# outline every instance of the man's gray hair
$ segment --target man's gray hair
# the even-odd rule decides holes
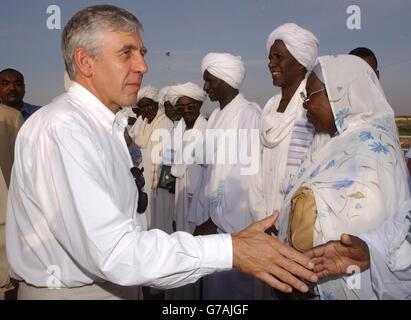
[[[104,40],[103,32],[107,30],[113,31],[136,32],[142,29],[142,25],[134,15],[124,9],[109,5],[97,5],[85,8],[74,15],[67,24],[62,34],[62,49],[66,70],[71,80],[75,79],[77,71],[74,59],[74,53],[76,48],[83,48],[93,55],[97,58],[99,57],[99,48]]]

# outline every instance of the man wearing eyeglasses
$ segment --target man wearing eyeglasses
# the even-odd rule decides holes
[[[141,299],[140,285],[162,288],[173,288],[193,282],[210,273],[235,268],[265,281],[272,286],[287,292],[293,287],[303,291],[309,290],[298,278],[314,281],[318,278],[309,269],[313,267],[309,259],[263,232],[277,221],[274,215],[237,233],[195,237],[183,231],[170,236],[159,230],[147,231],[146,215],[138,213],[139,193],[131,171],[132,163],[124,138],[124,130],[127,125],[127,117],[119,111],[120,106],[134,105],[147,67],[144,58],[146,51],[139,32],[141,24],[133,15],[122,9],[108,5],[87,7],[71,18],[63,31],[62,46],[67,71],[73,83],[67,93],[35,113],[22,128],[17,139],[14,168],[12,174],[7,212],[6,243],[11,276],[20,281],[18,299]]]

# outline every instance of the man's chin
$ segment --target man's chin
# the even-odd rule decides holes
[[[273,86],[278,87],[282,87],[282,82],[278,79],[273,79]]]

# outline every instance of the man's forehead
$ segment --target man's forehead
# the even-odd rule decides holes
[[[126,31],[119,29],[110,29],[108,28],[103,31],[103,32],[110,35],[115,38],[124,39],[132,39],[142,44],[142,38],[140,33],[137,29],[137,31]]]
[[[14,80],[12,81],[19,80],[24,81],[21,75],[17,72],[10,70],[8,71],[4,71],[0,73],[0,79],[9,80]]]
[[[138,102],[138,106],[144,106],[149,105],[156,104],[158,103],[153,100],[149,98],[145,97],[143,98]]]
[[[222,80],[218,78],[213,75],[207,70],[204,71],[203,79],[206,80],[214,80],[212,81]]]
[[[180,104],[187,103],[185,104],[194,103],[198,102],[194,99],[190,97],[186,96],[184,96],[180,97],[177,101],[176,104]]]
[[[288,52],[288,50],[285,44],[282,40],[278,39],[274,42],[274,43],[270,49],[270,52],[274,52],[278,51],[283,52]]]

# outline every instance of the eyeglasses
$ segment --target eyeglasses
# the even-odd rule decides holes
[[[311,93],[307,96],[304,92],[300,92],[300,95],[302,99],[303,103],[304,104],[308,103],[312,96],[313,95],[317,93],[319,93],[326,90],[327,89],[323,88],[322,89],[315,91]]]
[[[147,192],[146,194],[143,190],[145,183],[144,175],[143,177],[144,168],[140,169],[138,167],[134,167],[130,169],[130,171],[134,178],[138,191],[139,195],[137,213],[141,214],[144,213],[148,205],[148,199]]]

